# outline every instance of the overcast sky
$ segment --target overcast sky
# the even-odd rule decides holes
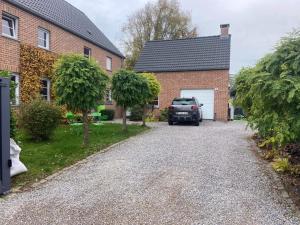
[[[300,28],[300,0],[180,0],[183,9],[191,13],[194,25],[198,27],[198,31],[200,36],[214,35],[219,34],[219,25],[223,23],[230,23],[230,33],[232,34],[231,63],[231,73],[236,73],[241,67],[252,65],[260,58],[272,50],[280,38],[290,32],[295,28]],[[113,43],[123,51],[121,44],[122,35],[121,28],[128,16],[138,9],[144,6],[147,0],[66,0],[84,12],[105,34]]]

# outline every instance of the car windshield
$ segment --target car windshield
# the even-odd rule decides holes
[[[172,105],[196,105],[196,103],[194,99],[175,99],[174,101],[173,99]]]

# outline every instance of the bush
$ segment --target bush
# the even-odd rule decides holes
[[[31,139],[38,140],[45,140],[49,139],[55,129],[58,125],[60,121],[61,117],[61,113],[60,109],[56,106],[52,105],[45,101],[40,99],[37,99],[32,102],[28,104],[22,106],[20,110],[20,123],[21,127],[25,130],[26,134],[30,136]]]
[[[106,116],[107,118],[107,120],[113,120],[115,115],[115,111],[111,109],[103,109],[105,110],[101,110],[101,114],[102,116]]]
[[[168,108],[164,108],[166,109],[160,110],[160,112],[159,121],[166,122],[168,121]]]
[[[12,110],[10,112],[10,136],[11,138],[15,138],[16,132],[16,119],[14,114]]]
[[[140,121],[142,120],[143,112],[143,108],[141,106],[137,105],[133,107],[132,107],[130,111],[131,111],[131,113],[129,117],[129,120],[132,121]]]
[[[276,158],[272,164],[273,169],[277,172],[284,173],[289,171],[290,169],[290,164],[288,158],[277,158],[277,160]]]

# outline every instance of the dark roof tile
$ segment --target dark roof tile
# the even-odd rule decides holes
[[[5,0],[8,2],[18,7],[44,19],[84,39],[119,56],[124,57],[123,55],[113,44],[89,18],[81,11],[67,2],[63,0]]]
[[[150,41],[146,43],[139,59],[134,67],[135,71],[140,72],[148,71],[149,72],[161,72],[184,71],[194,71],[230,69],[230,41],[231,37],[211,36],[206,37],[190,38],[186,39],[170,40]]]

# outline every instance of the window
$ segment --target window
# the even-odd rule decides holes
[[[7,15],[4,14],[2,17],[2,35],[12,38],[17,39],[18,22],[16,17],[11,16]]]
[[[84,56],[88,58],[92,57],[91,56],[91,49],[86,47],[84,47]]]
[[[50,80],[48,79],[42,79],[41,82],[41,89],[40,93],[42,98],[48,101],[50,101]]]
[[[15,95],[14,97],[16,98],[12,99],[11,100],[11,104],[14,105],[19,105],[20,101],[19,103],[19,91],[20,93],[19,84],[19,75],[15,74],[14,73],[11,77],[11,81],[14,82],[15,86]]]
[[[158,97],[153,100],[155,101],[152,101],[151,106],[152,104],[154,108],[159,108],[159,98]]]
[[[112,58],[108,57],[106,57],[106,69],[110,71],[112,71]]]
[[[49,50],[50,36],[49,31],[45,29],[41,28],[38,28],[38,47],[43,48]]]
[[[107,89],[106,91],[105,98],[105,104],[108,105],[112,104],[112,94],[111,89]]]

